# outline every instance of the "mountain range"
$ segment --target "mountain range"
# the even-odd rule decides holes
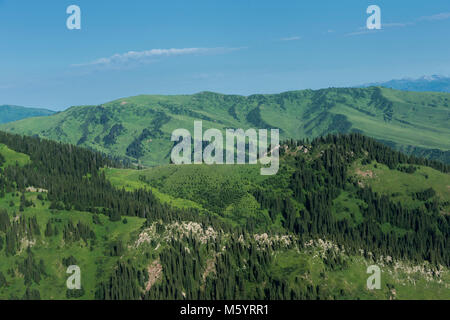
[[[281,139],[294,139],[313,138],[333,133],[345,133],[358,132],[374,138],[398,150],[450,163],[450,129],[448,125],[450,118],[450,93],[412,92],[402,91],[379,87],[367,88],[336,88],[294,91],[277,94],[258,94],[249,96],[229,95],[207,92],[190,95],[165,96],[159,95],[144,95],[120,99],[100,105],[72,107],[64,111],[46,117],[25,119],[1,125],[0,129],[14,133],[32,135],[90,148],[111,156],[147,166],[151,166],[169,163],[170,153],[173,144],[170,139],[172,131],[181,127],[193,132],[194,120],[202,120],[204,129],[215,128],[222,130],[229,128],[280,128]]]
[[[20,106],[6,105],[0,105],[0,124],[3,123],[11,122],[23,119],[32,117],[47,116],[54,114],[56,112],[49,110],[45,109],[33,108],[29,108]]]
[[[450,77],[447,77],[439,75],[433,75],[429,76],[423,76],[419,78],[409,78],[393,80],[388,81],[384,82],[372,83],[365,85],[362,87],[379,86],[400,90],[410,91],[427,92],[450,92]]]

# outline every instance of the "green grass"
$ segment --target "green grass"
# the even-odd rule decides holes
[[[196,202],[171,196],[171,195],[160,192],[158,189],[140,180],[139,181],[139,176],[145,174],[147,170],[122,169],[110,168],[105,168],[104,171],[107,177],[115,187],[120,188],[125,188],[125,190],[130,191],[140,189],[150,189],[155,196],[162,202],[178,208],[190,208],[205,209]]]
[[[20,166],[26,165],[30,162],[30,158],[28,155],[14,151],[9,148],[5,145],[4,144],[0,144],[0,154],[4,156],[5,160],[6,160],[2,167],[3,168],[10,166],[16,165],[16,163]]]
[[[352,225],[357,225],[363,221],[363,217],[360,208],[360,206],[364,207],[368,206],[362,200],[354,198],[352,195],[347,192],[342,192],[333,202],[333,206],[332,208],[334,216],[339,220],[346,219],[350,221]]]
[[[172,165],[169,165],[141,170],[119,169],[106,169],[107,176],[115,186],[132,188],[151,187],[159,198],[165,202],[173,203],[177,203],[177,199],[191,200],[184,204],[192,207],[195,203],[201,207],[216,212],[220,209],[225,209],[235,201],[246,195],[251,186],[266,179],[266,176],[260,176],[259,166],[243,165],[184,165],[180,166]],[[221,203],[221,205],[212,207],[211,202]],[[141,176],[145,181],[139,180]]]
[[[413,232],[413,230],[407,230],[394,226],[393,226],[389,223],[383,223],[381,226],[381,230],[386,234],[392,232],[396,233],[399,236],[403,236],[409,232]]]
[[[141,170],[125,169],[103,169],[107,177],[114,186],[128,190],[143,188],[151,189],[155,196],[163,202],[179,208],[195,208],[201,211],[221,218],[236,226],[245,224],[248,219],[253,218],[265,221],[264,226],[270,222],[267,212],[260,210],[260,206],[250,193],[253,187],[266,180],[267,176],[260,175],[260,166],[256,165],[206,165],[168,165]]]
[[[374,162],[367,165],[361,165],[361,161],[356,161],[352,168],[354,176],[364,184],[370,186],[376,193],[392,195],[394,200],[399,201],[411,207],[415,207],[421,205],[422,201],[416,200],[412,198],[412,193],[419,192],[432,187],[436,192],[436,196],[440,202],[450,202],[450,174],[446,174],[425,166],[414,166],[418,169],[412,174],[402,172],[398,170],[391,170],[385,165]],[[362,176],[360,172],[371,172],[372,176]],[[450,207],[448,204],[445,208],[446,213],[450,213]],[[358,169],[360,173],[356,173]]]

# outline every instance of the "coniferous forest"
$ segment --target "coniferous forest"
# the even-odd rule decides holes
[[[87,149],[52,141],[0,132],[0,144],[4,145],[0,159],[0,298],[5,299],[339,299],[381,299],[412,298],[421,295],[448,299],[450,257],[449,166],[439,162],[405,155],[360,134],[334,135],[304,141],[288,140],[281,144],[281,166],[278,174],[265,178],[254,174],[259,168],[236,166],[225,168],[203,165],[178,166],[172,165],[141,170],[132,169],[127,164]],[[382,289],[371,291],[366,288],[367,265],[382,265],[383,273]],[[73,290],[66,287],[66,268],[78,264],[83,278],[81,288]],[[405,183],[397,187],[386,185],[383,174],[403,179]]]

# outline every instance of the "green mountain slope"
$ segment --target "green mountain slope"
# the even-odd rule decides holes
[[[449,299],[450,267],[450,226],[449,203],[450,167],[438,162],[408,157],[359,134],[329,136],[311,141],[289,141],[282,145],[279,173],[273,176],[260,176],[258,165],[169,165],[141,170],[126,169],[94,152],[70,145],[0,132],[0,299],[257,299]],[[81,270],[81,290],[70,290],[66,288],[67,268],[76,264]],[[375,264],[381,268],[381,288],[374,290],[367,290],[367,267]]]
[[[169,163],[169,156],[172,144],[169,137],[175,128],[185,128],[193,132],[193,124],[195,120],[202,120],[204,129],[211,128],[279,128],[282,138],[310,138],[332,133],[360,132],[384,142],[400,150],[450,162],[450,129],[448,125],[450,118],[450,93],[426,93],[406,92],[376,87],[362,89],[351,88],[295,91],[269,95],[236,96],[206,92],[193,95],[167,96],[139,96],[122,99],[99,106],[73,107],[63,112],[44,118],[24,120],[0,126],[1,130],[30,135],[34,135],[87,147],[115,156],[141,162],[145,165],[155,165]]]
[[[48,116],[54,114],[55,112],[50,110],[34,108],[29,108],[18,106],[4,105],[0,105],[0,123],[6,123],[24,119],[33,117]]]

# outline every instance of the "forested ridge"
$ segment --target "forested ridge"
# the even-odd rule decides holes
[[[330,285],[330,278],[354,269],[356,256],[368,262],[384,261],[387,269],[399,261],[419,265],[425,263],[441,284],[443,272],[450,267],[450,216],[447,210],[449,203],[433,188],[427,188],[410,194],[415,206],[394,199],[392,195],[375,192],[370,185],[365,185],[352,173],[351,166],[356,162],[383,166],[409,176],[422,167],[428,167],[448,177],[450,165],[405,155],[360,134],[334,135],[303,141],[287,140],[281,146],[281,165],[279,174],[246,187],[246,197],[255,203],[252,214],[246,214],[246,207],[239,208],[245,200],[239,193],[226,192],[208,200],[211,205],[204,209],[191,206],[179,207],[163,201],[152,191],[153,183],[142,176],[143,188],[118,188],[107,178],[104,168],[123,168],[121,163],[87,149],[42,139],[0,132],[0,142],[15,152],[28,155],[30,162],[4,166],[6,159],[0,157],[0,196],[5,202],[0,212],[0,254],[8,256],[9,265],[0,264],[0,296],[8,298],[50,298],[40,285],[54,276],[49,270],[51,264],[42,257],[42,252],[54,246],[72,253],[57,258],[62,266],[84,262],[84,257],[75,248],[85,248],[95,255],[95,281],[79,291],[64,290],[65,298],[128,299],[353,299],[372,294],[358,288],[366,284]],[[120,237],[97,231],[117,229],[136,224],[132,233]],[[395,281],[391,279],[377,298],[391,298]],[[356,209],[340,208],[341,195],[348,195]],[[318,251],[321,257],[320,267],[305,267],[313,263]],[[33,213],[35,206],[44,209],[49,219]],[[8,294],[10,286],[20,289]]]

